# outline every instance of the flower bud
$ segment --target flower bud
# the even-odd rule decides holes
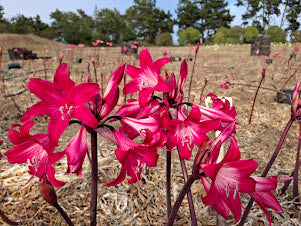
[[[265,78],[265,68],[263,68],[262,73],[262,78]]]
[[[198,53],[199,49],[199,47],[200,43],[198,41],[195,52]]]
[[[53,186],[47,181],[48,182],[44,182],[42,179],[42,182],[39,182],[39,189],[41,194],[45,201],[46,201],[50,204],[53,205],[57,203],[57,197]]]

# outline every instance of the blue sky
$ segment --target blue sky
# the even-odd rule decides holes
[[[49,14],[57,9],[64,11],[76,11],[76,9],[83,9],[87,14],[92,16],[96,5],[98,9],[104,8],[108,8],[113,9],[114,7],[118,9],[122,14],[125,13],[125,10],[134,4],[132,0],[0,0],[0,4],[4,7],[5,18],[10,18],[18,14],[22,14],[28,17],[31,16],[40,15],[43,22],[51,22]],[[166,11],[169,10],[175,19],[176,16],[175,11],[177,7],[178,1],[176,0],[157,0],[157,7]],[[235,0],[229,0],[228,3],[232,14],[238,14],[234,22],[233,21],[234,25],[239,25],[241,21],[239,11],[235,5],[234,7]]]
[[[134,0],[0,0],[0,4],[4,7],[4,18],[10,18],[18,14],[22,14],[28,17],[33,17],[39,14],[42,21],[50,24],[51,20],[49,14],[57,9],[61,11],[71,11],[75,12],[77,8],[78,9],[83,9],[88,15],[92,16],[96,5],[98,9],[105,8],[109,8],[111,9],[116,8],[123,14],[127,8],[133,5]],[[238,8],[234,5],[237,0],[228,0],[228,7],[230,10],[230,14],[236,16],[230,26],[241,25],[241,15],[244,10],[242,7]],[[176,14],[175,11],[177,7],[178,1],[176,0],[157,0],[157,7],[166,11],[169,10],[173,16],[173,18],[176,18]],[[174,42],[177,38],[176,36],[177,28],[175,25],[174,30]],[[280,25],[279,18],[271,22]]]

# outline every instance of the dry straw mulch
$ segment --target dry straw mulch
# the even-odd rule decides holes
[[[236,135],[242,155],[242,159],[254,158],[259,164],[256,175],[260,175],[276,147],[281,134],[290,116],[290,105],[275,103],[276,90],[280,89],[289,76],[298,68],[298,71],[286,86],[292,89],[300,77],[301,53],[297,53],[297,58],[293,65],[288,70],[286,61],[292,52],[292,46],[286,45],[272,45],[272,51],[281,51],[281,58],[275,58],[272,65],[267,66],[266,78],[262,86],[275,90],[260,89],[255,107],[252,124],[248,126],[248,119],[255,91],[261,75],[261,71],[265,63],[265,57],[250,57],[250,45],[237,45],[235,46],[207,46],[201,47],[198,55],[192,90],[192,94],[198,101],[205,77],[209,82],[205,89],[204,94],[212,92],[219,96],[232,97],[238,113],[237,118],[240,123]],[[143,174],[140,188],[138,184],[128,184],[127,181],[115,187],[107,187],[99,186],[98,197],[98,225],[166,225],[165,186],[165,150],[159,150],[160,155],[157,168],[148,168]],[[34,178],[28,182],[31,176],[27,172],[27,164],[16,165],[10,165],[5,157],[0,160],[0,192],[1,208],[12,219],[20,221],[25,225],[65,225],[64,221],[54,208],[48,205],[40,196],[37,184],[38,179]],[[65,175],[66,167],[66,159],[62,159],[55,167],[58,179],[67,183],[64,187],[56,189],[59,202],[64,209],[70,216],[76,225],[89,225],[90,164],[87,158],[84,164],[82,178],[72,175]],[[276,175],[280,178],[288,177],[293,170],[299,131],[299,125],[295,122],[276,161],[268,175]],[[120,166],[114,154],[115,147],[99,136],[99,177],[102,182],[110,181],[118,175]],[[278,196],[282,183],[280,183],[275,193],[283,208],[282,212],[270,211],[274,225],[300,225],[300,211],[295,206],[292,199],[292,188],[283,196]],[[1,110],[0,139],[4,139],[5,143],[1,147],[1,154],[12,147],[7,138],[7,132],[13,123],[17,123],[21,116],[10,97],[3,98],[3,90],[1,85]],[[110,75],[122,62],[138,65],[139,61],[134,61],[133,57],[121,56],[119,47],[114,47],[107,52],[104,48],[100,48],[100,63],[97,67],[97,73],[99,80],[101,72],[108,81]],[[203,206],[201,199],[205,194],[200,181],[191,186],[195,204],[197,217],[199,224],[208,225],[216,225],[216,212],[210,207]],[[70,65],[71,78],[78,83],[83,80],[87,71],[88,57],[88,48],[84,48],[82,52],[75,50],[73,57],[65,51],[64,61],[72,63],[78,55],[83,58],[83,63]],[[3,44],[5,48],[25,46],[29,49],[34,49],[43,55],[44,40],[33,36],[26,42],[21,42],[20,36],[16,36],[16,43],[9,42],[9,38],[0,35],[0,40],[8,40]],[[194,50],[190,47],[151,47],[150,51],[154,59],[162,58],[162,49],[168,50],[170,56],[178,56],[185,58],[193,57]],[[172,174],[172,201],[174,202],[183,184],[183,180],[177,154],[173,151]],[[64,51],[66,46],[59,43],[47,43],[51,59],[47,60],[47,77],[50,81],[55,69],[58,65],[58,56],[60,51]],[[25,73],[29,71],[33,71],[28,77],[44,77],[43,59],[30,62],[21,62],[22,69],[11,71],[15,73]],[[28,78],[19,77],[5,80],[6,89],[5,94],[15,94],[24,89]],[[248,218],[246,225],[267,225],[267,220],[259,206],[255,205]],[[22,112],[38,100],[26,90],[23,94],[12,97]],[[190,219],[188,206],[186,198],[178,213],[176,225],[185,225],[190,224]],[[61,152],[79,128],[73,125],[64,132],[59,149]],[[31,133],[44,132],[47,125],[47,117],[40,116],[36,119],[37,125]],[[235,80],[230,81],[236,84],[228,90],[222,90],[219,86],[220,82],[230,78],[235,75]],[[163,67],[169,72],[173,71],[178,76],[180,69],[180,62],[174,62]],[[2,70],[8,61],[7,57],[3,57]],[[242,195],[242,204],[246,205],[248,198]],[[226,222],[230,225],[236,224],[232,217]],[[187,161],[189,173],[193,161]],[[193,62],[189,62],[189,75]],[[94,73],[90,64],[92,80]],[[121,97],[120,103],[124,102]],[[245,85],[255,85],[251,87]]]

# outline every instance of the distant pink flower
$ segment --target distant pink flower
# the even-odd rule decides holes
[[[98,42],[92,42],[92,44],[94,47],[98,45],[100,43]]]
[[[272,55],[276,57],[280,57],[281,53],[282,52],[273,52]]]
[[[98,39],[97,38],[96,43],[101,44],[99,43],[104,43],[104,41],[100,39]]]
[[[56,145],[58,144],[58,140],[63,132],[67,127],[71,118],[77,118],[85,125],[95,129],[98,124],[98,121],[90,111],[83,105],[96,96],[100,89],[97,84],[91,84],[83,83],[76,86],[69,76],[66,64],[61,64],[58,68],[54,76],[54,83],[36,78],[31,78],[29,83],[27,84],[27,88],[38,97],[41,101],[34,105],[25,112],[20,121],[25,123],[38,115],[48,115],[50,119],[48,126],[49,137],[52,143]]]
[[[138,46],[139,42],[138,41],[134,41],[133,44],[137,46]]]
[[[258,49],[254,51],[255,55],[259,55],[260,51],[259,49]]]
[[[82,44],[78,44],[78,47],[81,48],[86,47]]]
[[[133,44],[131,46],[132,49],[137,49],[137,46]]]
[[[301,46],[296,45],[292,48],[294,48],[294,50],[299,51],[301,48]]]
[[[29,173],[42,179],[43,174],[46,174],[48,178],[52,185],[58,187],[63,187],[64,183],[55,179],[55,171],[52,165],[53,164],[61,159],[65,154],[65,152],[60,152],[54,153],[55,146],[50,142],[48,134],[37,134],[32,136],[29,132],[30,128],[34,125],[34,122],[30,121],[22,125],[18,124],[14,124],[8,133],[8,137],[15,146],[8,150],[5,154],[7,156],[9,163],[13,164],[14,163],[25,163],[29,161],[31,165],[29,168]],[[18,126],[19,131],[15,130]]]
[[[220,83],[220,87],[223,89],[229,89],[230,82],[228,81],[230,80],[225,80],[227,81],[223,81]]]
[[[170,89],[168,86],[160,75],[160,70],[166,63],[171,62],[171,58],[163,58],[153,62],[152,58],[147,49],[143,49],[140,53],[140,64],[141,68],[137,68],[128,64],[125,72],[133,78],[130,82],[125,85],[123,91],[124,95],[125,95],[139,91],[139,102],[142,107],[146,105],[149,95],[156,91],[161,91],[166,92]]]
[[[127,48],[129,47],[125,46],[121,49],[125,52],[129,49]]]
[[[162,50],[162,54],[165,56],[166,56],[168,52],[166,50]]]
[[[19,50],[16,48],[15,47],[14,52],[18,52]]]
[[[187,46],[191,46],[191,43],[188,43]]]

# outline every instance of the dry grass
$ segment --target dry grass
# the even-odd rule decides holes
[[[247,123],[256,87],[249,87],[242,85],[236,85],[227,91],[219,89],[219,83],[233,75],[237,78],[231,82],[238,84],[248,84],[256,86],[260,79],[262,67],[265,66],[265,57],[250,57],[250,45],[238,45],[236,46],[205,46],[200,48],[193,83],[192,94],[198,100],[206,77],[209,81],[208,85],[205,90],[205,94],[212,92],[219,96],[231,96],[238,113],[237,118],[240,124],[236,134],[243,159],[253,158],[260,164],[255,174],[260,175],[265,165],[275,149],[283,129],[290,116],[290,105],[276,103],[274,99],[276,92],[262,88],[259,92],[251,126]],[[166,225],[165,194],[165,155],[164,150],[159,150],[160,157],[156,168],[151,168],[144,174],[141,182],[143,190],[136,184],[129,185],[126,181],[116,187],[99,187],[98,198],[98,221],[100,225]],[[27,172],[27,164],[17,165],[10,165],[4,157],[0,161],[0,200],[2,205],[1,209],[5,211],[11,219],[19,220],[22,224],[31,225],[55,225],[66,224],[53,207],[49,206],[40,196],[36,177],[27,183],[30,176]],[[69,215],[76,225],[88,225],[89,221],[90,166],[88,160],[84,163],[82,179],[72,175],[64,175],[66,168],[66,162],[64,158],[55,166],[57,173],[57,178],[67,183],[64,187],[57,189],[59,202]],[[44,44],[49,50],[49,55],[53,57],[45,63],[51,71],[47,71],[47,77],[50,81],[55,69],[58,65],[57,57],[60,51],[64,51],[67,45],[28,35],[23,36],[8,34],[0,35],[0,43],[4,49],[14,47],[25,47],[43,55]],[[274,59],[273,64],[267,67],[266,78],[263,87],[280,89],[288,77],[295,69],[299,70],[286,87],[292,89],[300,77],[301,57],[300,52],[291,68],[286,72],[286,61],[292,51],[292,46],[284,45],[272,45],[272,51],[281,51],[283,56]],[[276,161],[269,175],[276,175],[281,178],[288,177],[293,170],[299,129],[297,123],[292,128]],[[99,178],[103,181],[112,180],[118,174],[120,166],[114,154],[115,147],[99,137],[99,146],[102,150],[99,154]],[[292,188],[290,187],[286,196],[279,197],[279,189],[275,192],[282,205],[283,210],[280,214],[270,210],[274,225],[300,225],[300,210],[296,209],[291,199],[292,195]],[[10,98],[4,98],[1,93],[1,110],[0,139],[5,139],[5,144],[1,146],[1,154],[12,146],[7,139],[7,132],[12,123],[17,123],[21,116]],[[121,56],[119,48],[115,47],[106,52],[104,48],[100,48],[100,63],[97,68],[98,80],[101,72],[107,80],[111,72],[124,62],[138,65],[132,57]],[[197,218],[200,224],[209,225],[215,225],[215,213],[210,207],[206,207],[202,204],[201,199],[204,192],[201,183],[197,182],[192,187],[196,208]],[[166,49],[171,56],[192,57],[194,50],[189,47],[154,47],[149,49],[154,59],[162,58],[161,50]],[[88,48],[84,48],[82,52],[83,63],[70,65],[71,78],[78,83],[83,80],[87,71],[88,59]],[[183,184],[177,154],[173,152],[172,175],[172,188],[174,201]],[[22,69],[12,71],[16,73],[25,73],[29,71],[39,71],[28,76],[44,78],[43,65],[43,60],[39,59],[22,63]],[[22,77],[5,80],[6,89],[5,94],[16,93],[24,88],[28,78]],[[38,100],[26,90],[23,94],[13,97],[22,112]],[[255,205],[245,225],[266,225],[267,221],[262,211]],[[190,222],[187,200],[185,200],[179,212],[176,225],[186,225]],[[78,128],[74,125],[64,133],[59,151],[63,150]],[[38,117],[37,121],[40,126],[34,128],[34,133],[44,131],[47,124],[47,117]],[[172,71],[178,76],[180,68],[180,62],[174,62],[165,66],[165,70]],[[72,60],[66,51],[64,61],[70,63],[81,54],[79,50],[75,50]],[[4,57],[2,67],[8,62],[8,58]],[[235,223],[232,218],[227,222],[231,225]],[[242,196],[242,202],[246,204],[247,198]],[[193,63],[189,62],[189,74]],[[90,65],[92,77],[94,79],[94,73]],[[192,160],[187,162],[188,166],[192,164]],[[0,88],[3,93],[3,88],[1,83]]]

